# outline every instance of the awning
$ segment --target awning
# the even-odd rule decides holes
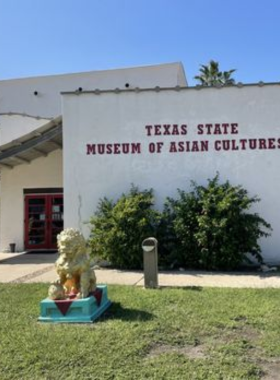
[[[12,169],[15,166],[25,163],[29,163],[35,159],[42,156],[46,156],[51,152],[57,149],[62,149],[62,117],[59,116],[33,131],[21,137],[1,146],[0,147],[0,167],[4,167]]]

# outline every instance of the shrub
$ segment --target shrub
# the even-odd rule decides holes
[[[195,235],[198,231],[198,225],[196,216],[199,212],[200,208],[193,193],[188,193],[178,189],[179,199],[175,200],[171,198],[167,198],[162,215],[159,231],[159,237],[161,257],[161,264],[172,268],[176,267],[197,268],[199,267],[199,251]]]
[[[179,189],[179,199],[175,200],[168,197],[164,211],[165,218],[172,222],[172,243],[170,247],[169,258],[175,265],[212,270],[230,270],[235,269],[244,261],[249,261],[247,254],[250,253],[258,262],[262,263],[261,249],[258,243],[259,237],[268,237],[271,226],[256,213],[249,213],[250,207],[260,200],[256,197],[249,197],[248,192],[240,186],[232,186],[228,181],[219,185],[219,178],[217,174],[212,180],[208,180],[208,185],[204,187],[192,182],[192,191],[188,193]],[[168,244],[168,240],[164,244]]]
[[[260,199],[256,197],[250,197],[247,191],[240,186],[232,186],[228,181],[220,185],[218,174],[204,187],[192,182],[192,191],[188,192],[182,190],[178,190],[179,195],[178,199],[167,198],[162,214],[153,209],[153,190],[140,191],[133,186],[128,194],[124,194],[115,202],[103,198],[99,203],[97,213],[90,219],[91,231],[89,242],[92,255],[108,260],[112,265],[119,268],[134,269],[142,268],[143,262],[141,244],[144,239],[150,236],[156,237],[159,241],[159,266],[180,267],[211,270],[234,270],[244,262],[250,262],[248,253],[261,264],[263,261],[260,247],[258,242],[259,238],[268,236],[272,226],[256,213],[250,212],[250,208]]]
[[[132,186],[131,190],[127,195],[123,194],[115,203],[105,198],[100,201],[97,212],[90,220],[91,228],[91,233],[89,241],[92,256],[97,256],[109,261],[113,265],[119,268],[134,269],[138,269],[143,267],[143,256],[141,244],[144,239],[155,234],[160,214],[156,211],[152,209],[153,203],[153,191],[149,190],[139,191],[137,187]]]

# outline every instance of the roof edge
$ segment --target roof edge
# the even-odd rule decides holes
[[[21,144],[47,131],[48,131],[62,123],[62,117],[61,115],[57,117],[52,119],[43,125],[36,129],[32,130],[32,131],[13,140],[5,144],[1,145],[0,146],[0,153],[5,151],[13,147]]]
[[[178,61],[179,62],[171,62],[155,64],[149,64],[137,66],[131,66],[115,68],[104,69],[88,70],[78,72],[64,73],[49,74],[43,75],[25,76],[21,77],[11,78],[0,79],[0,83],[3,82],[15,81],[22,80],[29,80],[43,78],[62,77],[73,76],[81,74],[102,73],[117,71],[132,70],[139,69],[154,68],[168,66],[177,66],[181,65],[183,68],[183,66],[182,62]]]
[[[255,87],[276,86],[276,85],[280,86],[280,82],[269,82],[247,83],[245,84],[240,82],[236,84],[213,86],[205,86],[201,85],[191,86],[179,86],[179,85],[172,87],[161,87],[157,86],[152,88],[141,88],[137,87],[128,89],[123,89],[119,88],[103,90],[97,89],[93,90],[73,91],[65,91],[61,92],[61,95],[73,95],[94,94],[98,95],[105,93],[124,93],[131,92],[129,93],[150,92],[170,91],[193,90],[205,90],[214,89],[219,90],[227,88],[232,88],[241,89],[244,87]]]

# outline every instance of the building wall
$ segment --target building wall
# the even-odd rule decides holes
[[[280,173],[279,168],[280,148],[280,89],[279,85],[267,85],[263,86],[249,85],[241,88],[235,87],[174,90],[110,93],[74,95],[67,94],[63,96],[64,142],[64,172],[65,226],[80,228],[87,237],[90,229],[85,224],[96,209],[99,199],[105,196],[115,199],[128,190],[132,183],[143,189],[152,187],[155,192],[156,206],[161,208],[166,196],[176,196],[178,188],[189,190],[191,179],[203,185],[218,172],[222,181],[229,180],[235,185],[239,184],[248,189],[251,195],[258,195],[262,201],[254,207],[274,227],[271,238],[261,240],[263,255],[269,263],[280,262]],[[199,134],[206,129],[205,124],[225,124],[229,124],[226,134]],[[176,135],[177,129],[172,127],[173,135],[163,134],[163,127],[154,127],[163,124],[178,125],[181,135]],[[94,154],[94,144],[107,144],[107,154]],[[135,144],[133,153],[120,153],[122,143]],[[257,149],[251,149],[239,140],[257,139]],[[221,149],[224,140],[230,141],[231,147],[229,151]],[[191,151],[179,152],[179,144],[186,150],[187,140]],[[201,140],[208,144],[208,149],[203,151]],[[177,147],[177,153],[171,143]],[[141,153],[137,151],[140,145]]]
[[[48,119],[61,115],[61,104],[60,93],[63,91],[77,91],[80,87],[85,91],[99,89],[104,90],[117,88],[124,89],[128,82],[129,88],[142,87],[140,88],[159,86],[163,87],[182,86],[187,85],[183,67],[180,63],[167,64],[112,70],[86,72],[82,73],[16,79],[0,81],[0,91],[1,95],[0,110],[0,145],[4,144],[20,136],[33,130],[35,124],[39,127]],[[33,92],[37,92],[36,96]]]
[[[23,189],[45,188],[58,187],[63,187],[62,174],[62,150],[56,150],[45,157],[39,158],[33,161],[29,164],[18,165],[11,170],[7,169],[2,169],[1,174],[1,235],[0,239],[1,245],[0,250],[3,251],[9,248],[9,243],[16,243],[18,252],[24,250],[24,198]]]

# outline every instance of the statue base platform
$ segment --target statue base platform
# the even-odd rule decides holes
[[[111,303],[107,296],[107,285],[98,285],[96,291],[92,293],[89,297],[82,299],[75,298],[64,300],[57,300],[45,299],[40,302],[41,314],[38,320],[41,322],[66,323],[91,323],[101,316],[108,308],[111,304]]]

